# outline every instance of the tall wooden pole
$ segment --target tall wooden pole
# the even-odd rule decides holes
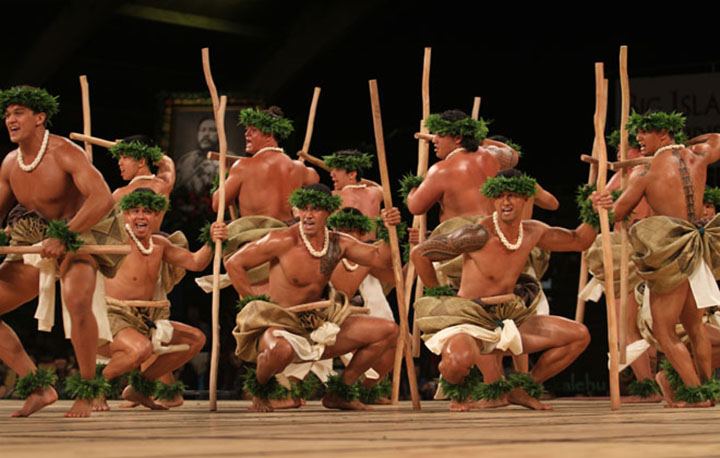
[[[82,105],[83,117],[83,134],[87,136],[91,136],[91,115],[89,95],[89,84],[86,75],[80,75],[79,80],[80,81]],[[91,163],[93,162],[93,155],[92,144],[86,141],[84,144],[85,153]]]
[[[406,367],[413,407],[416,411],[421,408],[414,363],[409,343],[407,311],[405,305],[404,281],[402,271],[402,261],[396,227],[389,227],[388,230],[392,255],[393,269],[396,285],[395,291],[399,310],[400,322],[400,330],[395,357],[392,396],[393,403],[398,403],[400,375],[402,367],[402,355],[405,354]],[[393,207],[388,169],[387,165],[378,90],[376,80],[370,80],[369,84],[374,130],[385,208],[389,209]]]
[[[620,224],[621,261],[620,270],[620,308],[619,331],[619,360],[620,364],[625,364],[627,359],[627,324],[629,285],[629,259],[627,226],[624,220]],[[627,68],[627,46],[621,46],[620,53],[621,110],[620,137],[620,161],[627,160],[628,139],[627,124],[629,116],[630,104],[630,95],[629,80]],[[628,173],[628,168],[623,168],[621,172],[621,191],[625,189],[627,185]]]
[[[611,405],[612,410],[620,409],[618,363],[617,320],[615,300],[613,260],[608,210],[600,208],[599,213],[602,240],[603,268],[605,276],[605,295],[607,307],[608,335],[608,342],[610,359],[609,378]],[[598,192],[604,192],[607,179],[607,153],[604,133],[606,120],[607,106],[607,82],[604,78],[604,68],[602,63],[595,63],[596,87],[596,109],[594,118],[595,138],[594,144],[597,154],[598,162],[598,171],[597,188]]]
[[[313,93],[313,97],[311,103],[303,146],[301,151],[308,154],[311,152],[309,151],[314,127],[314,123],[316,114],[317,106],[321,90],[321,87],[315,87]],[[301,157],[299,151],[298,154],[302,160],[302,155]]]
[[[216,222],[223,222],[225,210],[225,185],[227,145],[227,140],[225,132],[225,113],[227,101],[226,96],[219,97],[212,75],[210,65],[209,48],[202,48],[202,60],[204,73],[213,104],[213,110],[219,142],[219,198]],[[219,360],[220,340],[219,306],[220,298],[219,280],[222,255],[222,242],[216,240],[213,264],[212,324],[212,336],[211,359],[209,395],[209,408],[212,412],[217,410],[217,380]]]
[[[481,101],[481,97],[475,97],[474,100],[471,117],[473,119],[477,121],[479,118],[479,114]]]

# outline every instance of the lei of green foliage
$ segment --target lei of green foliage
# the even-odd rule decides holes
[[[410,174],[406,174],[400,181],[400,188],[399,193],[404,203],[407,204],[407,199],[409,194],[412,189],[420,186],[424,179],[424,177]]]
[[[111,389],[110,383],[101,376],[96,376],[91,379],[85,379],[81,378],[80,374],[76,373],[66,379],[65,388],[65,392],[70,398],[75,399],[90,400],[98,398],[101,396],[106,396],[110,393]]]
[[[544,392],[543,384],[536,382],[528,373],[513,373],[508,376],[508,381],[513,388],[519,388],[525,391],[530,396],[536,399],[540,398]]]
[[[330,213],[334,212],[340,208],[342,201],[340,197],[322,192],[314,189],[298,188],[290,195],[289,202],[294,208],[303,209],[311,208],[324,210]]]
[[[703,199],[703,203],[707,203],[712,204],[716,207],[720,205],[720,188],[716,187],[706,187],[704,193]]]
[[[327,225],[329,228],[343,232],[356,231],[363,233],[367,233],[371,231],[372,227],[372,221],[367,216],[359,214],[346,212],[341,210],[330,216],[327,220]]]
[[[127,375],[122,375],[108,381],[110,388],[106,396],[107,399],[120,399],[122,391],[127,384]],[[107,365],[105,364],[97,363],[95,373],[97,377],[103,377],[103,371]]]
[[[145,159],[147,164],[157,164],[163,157],[163,153],[160,147],[148,145],[136,140],[128,142],[119,141],[108,150],[114,159],[119,159],[122,157],[129,157],[138,161]]]
[[[480,383],[476,390],[475,399],[490,400],[496,400],[511,391],[514,387],[508,380],[500,379],[491,383]]]
[[[0,230],[0,246],[8,246],[9,244],[10,238],[4,230]]]
[[[185,384],[181,381],[176,381],[171,384],[167,384],[158,381],[156,385],[156,390],[153,397],[157,400],[168,400],[166,401],[174,400],[178,396],[183,394],[186,388]]]
[[[476,366],[473,366],[466,377],[461,383],[455,384],[449,382],[441,377],[440,380],[440,385],[445,395],[454,402],[463,402],[469,399],[478,399],[477,396],[480,384],[482,386],[482,376],[479,370]]]
[[[376,240],[382,240],[387,243],[389,243],[389,233],[387,228],[384,224],[381,217],[376,217],[374,222],[376,230]],[[396,227],[395,225],[399,240],[404,240],[407,235],[407,224],[404,222],[400,222]]]
[[[431,114],[425,121],[425,125],[429,131],[431,133],[443,136],[456,136],[469,137],[481,141],[487,136],[488,132],[487,123],[481,118],[477,120],[468,117],[454,121],[450,121],[442,118],[440,114]]]
[[[206,223],[200,230],[197,240],[203,244],[208,246],[214,249],[215,243],[212,239],[210,232],[212,223],[207,221]],[[225,250],[228,245],[228,240],[222,240],[222,249]]]
[[[630,383],[628,387],[628,391],[630,395],[638,396],[642,398],[648,398],[655,395],[660,395],[661,391],[659,386],[655,380],[651,379],[646,379],[641,381],[635,380]]]
[[[144,208],[156,213],[164,211],[168,209],[168,199],[164,196],[148,190],[136,190],[120,198],[120,206],[121,210],[126,211],[138,208]]]
[[[291,383],[290,396],[294,399],[303,399],[307,400],[314,397],[320,388],[324,387],[323,383],[318,379],[316,375],[309,372],[305,379]]]
[[[506,141],[502,142],[517,152],[519,157],[522,157],[523,155],[521,146],[518,144],[509,139]]]
[[[59,112],[59,108],[58,97],[50,95],[45,89],[27,86],[16,86],[8,89],[0,91],[0,113],[4,114],[8,106],[15,104],[26,107],[37,113],[45,113],[48,121]]]
[[[534,196],[536,192],[536,180],[524,174],[514,177],[506,177],[500,176],[488,178],[483,185],[482,190],[483,195],[491,199],[495,199],[506,193],[512,193],[527,198]]]
[[[66,222],[61,220],[50,220],[46,230],[46,237],[60,240],[65,246],[67,251],[75,252],[84,244],[79,234],[70,230]]]
[[[251,126],[256,128],[265,134],[272,134],[274,137],[282,139],[287,138],[294,130],[292,122],[285,118],[273,115],[258,108],[245,108],[240,111],[238,124],[246,127]]]
[[[685,125],[686,117],[681,113],[675,112],[669,113],[657,111],[648,113],[641,115],[633,110],[627,122],[627,128],[628,132],[635,132],[642,131],[649,132],[667,130],[677,141],[677,134],[681,133]]]
[[[243,388],[254,397],[262,399],[285,399],[290,392],[278,382],[274,376],[269,379],[267,383],[263,384],[259,383],[256,376],[256,372],[255,368],[247,368],[244,379]]]
[[[708,400],[720,400],[720,381],[714,377],[711,378],[704,383],[696,387],[687,387],[675,369],[666,358],[661,364],[661,368],[664,372],[669,383],[674,392],[675,399],[689,403],[699,403]]]
[[[134,391],[148,398],[154,396],[157,390],[158,382],[154,380],[149,380],[144,377],[138,370],[135,370],[130,373],[129,378],[129,385],[131,385]]]
[[[343,382],[341,376],[337,375],[333,375],[328,377],[326,384],[326,393],[335,395],[346,402],[357,400],[360,398],[360,392],[359,383],[355,383],[351,385],[348,385]]]
[[[452,287],[448,285],[442,285],[434,287],[424,287],[423,294],[425,296],[430,297],[453,296],[457,296],[457,291]]]
[[[606,138],[607,142],[607,145],[614,149],[618,149],[620,144],[620,130],[616,129],[609,134]],[[628,143],[631,148],[639,148],[640,146],[637,140],[636,136],[636,132],[632,131],[627,131],[629,132],[628,139]]]
[[[593,208],[590,196],[596,189],[595,185],[584,184],[578,187],[576,194],[576,201],[578,208],[581,221],[593,227],[597,231],[600,227],[600,222],[599,215]],[[611,191],[611,196],[613,200],[617,200],[621,194],[620,190]],[[613,212],[609,209],[608,216],[611,227],[614,223],[615,218]]]
[[[369,169],[373,166],[373,159],[371,155],[366,153],[361,153],[359,154],[333,154],[321,157],[324,160],[326,166],[332,169],[338,169],[348,171],[348,172]]]
[[[256,300],[268,302],[272,302],[269,296],[265,294],[260,295],[248,295],[240,298],[236,304],[236,307],[238,311],[242,310],[245,306],[251,302]]]
[[[37,390],[53,386],[57,381],[57,376],[54,372],[44,368],[38,368],[36,371],[18,379],[16,383],[15,392],[20,398],[25,399]]]
[[[360,400],[365,404],[373,404],[382,398],[390,398],[392,387],[389,378],[383,378],[385,379],[370,387],[366,387],[360,384]]]

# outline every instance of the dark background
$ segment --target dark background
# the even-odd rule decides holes
[[[394,180],[416,168],[417,143],[412,138],[421,116],[420,84],[424,46],[432,46],[431,112],[454,108],[470,111],[474,95],[482,97],[481,116],[491,121],[491,134],[504,134],[523,146],[524,155],[519,165],[558,197],[562,207],[555,213],[538,211],[536,216],[548,223],[571,227],[577,223],[573,194],[577,185],[586,181],[587,168],[577,157],[591,149],[593,136],[594,62],[603,61],[612,86],[616,77],[619,45],[628,44],[631,77],[715,71],[720,59],[712,10],[699,10],[687,2],[666,8],[653,5],[635,13],[608,3],[560,7],[545,3],[528,6],[513,2],[294,1],[276,2],[259,0],[28,1],[3,4],[0,88],[20,84],[39,85],[60,96],[61,112],[53,121],[52,132],[63,135],[83,129],[78,76],[85,73],[90,81],[93,135],[112,139],[143,132],[160,139],[163,97],[170,93],[206,92],[199,49],[210,46],[214,79],[221,93],[231,93],[281,106],[295,123],[296,133],[282,145],[291,153],[301,147],[313,86],[322,87],[311,151],[316,156],[352,146],[373,152],[374,146],[367,80],[378,79],[390,172]],[[560,394],[598,394],[606,390],[606,339],[604,306],[589,303],[585,318],[594,340],[587,352],[567,371],[547,385]],[[546,279],[552,313],[574,317],[579,254],[554,254]],[[31,305],[5,316],[35,356],[67,352],[69,347],[56,346],[58,336],[37,335]],[[209,323],[210,300],[188,279],[172,293],[174,318],[186,321],[189,307],[199,307],[201,319]],[[234,347],[229,331],[234,324],[233,293],[223,295],[222,324],[224,360],[220,387],[231,388],[235,376],[228,356]],[[116,165],[101,148],[95,147],[95,163],[112,188],[122,185]],[[610,98],[608,126],[615,126],[616,100]],[[0,140],[2,155],[12,148],[4,134]],[[434,366],[424,357],[425,372]]]

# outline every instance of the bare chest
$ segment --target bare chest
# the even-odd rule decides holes
[[[59,168],[51,156],[46,156],[40,164],[32,172],[25,172],[14,162],[11,169],[9,179],[12,191],[18,202],[30,209],[37,210],[49,217],[53,217],[53,208],[76,197],[78,193],[70,176]]]
[[[328,282],[328,276],[321,272],[321,259],[313,256],[302,246],[293,248],[280,258],[279,265],[288,283],[297,287],[301,287],[313,284],[324,283]]]

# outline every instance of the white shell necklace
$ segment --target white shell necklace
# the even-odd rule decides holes
[[[350,272],[353,272],[358,269],[359,265],[360,264],[354,264],[350,263],[347,259],[343,258],[342,257],[342,262],[346,270]]]
[[[462,152],[465,151],[465,148],[461,147],[459,148],[457,148],[452,151],[446,156],[444,160],[448,160],[453,156]]]
[[[518,237],[515,243],[513,244],[510,243],[501,229],[498,222],[498,214],[496,210],[492,216],[495,230],[501,242],[508,250],[513,251],[517,250],[521,246],[523,239],[523,226],[521,221],[518,233]]]
[[[149,255],[153,252],[154,248],[154,243],[151,236],[149,240],[149,244],[148,248],[145,248],[137,237],[132,230],[130,225],[126,223],[125,228],[129,235],[136,245],[139,251],[144,255]]]
[[[136,182],[136,181],[145,180],[150,180],[155,178],[157,176],[154,174],[150,174],[152,175],[140,175],[136,176],[130,180],[129,184],[132,184]]]
[[[43,140],[39,151],[35,159],[28,165],[25,164],[23,160],[23,153],[20,147],[18,147],[18,153],[16,157],[18,165],[23,171],[28,172],[32,172],[39,164],[43,158],[47,149],[49,137],[49,130],[45,130]]]
[[[665,151],[668,150],[680,148],[685,148],[685,144],[672,144],[660,148],[655,152],[653,156],[656,156]]]
[[[344,186],[341,190],[352,189],[354,189],[367,188],[367,184],[363,183],[359,184],[353,184]]]
[[[299,225],[299,231],[304,244],[306,248],[311,255],[316,258],[320,258],[326,255],[328,251],[329,247],[329,231],[327,227],[324,227],[324,241],[323,248],[319,251],[315,250],[310,241],[306,236],[304,231],[302,221]]]
[[[284,152],[284,149],[279,147],[265,147],[260,149],[252,156],[254,157],[259,155],[264,152],[268,151],[272,151],[282,153]]]

